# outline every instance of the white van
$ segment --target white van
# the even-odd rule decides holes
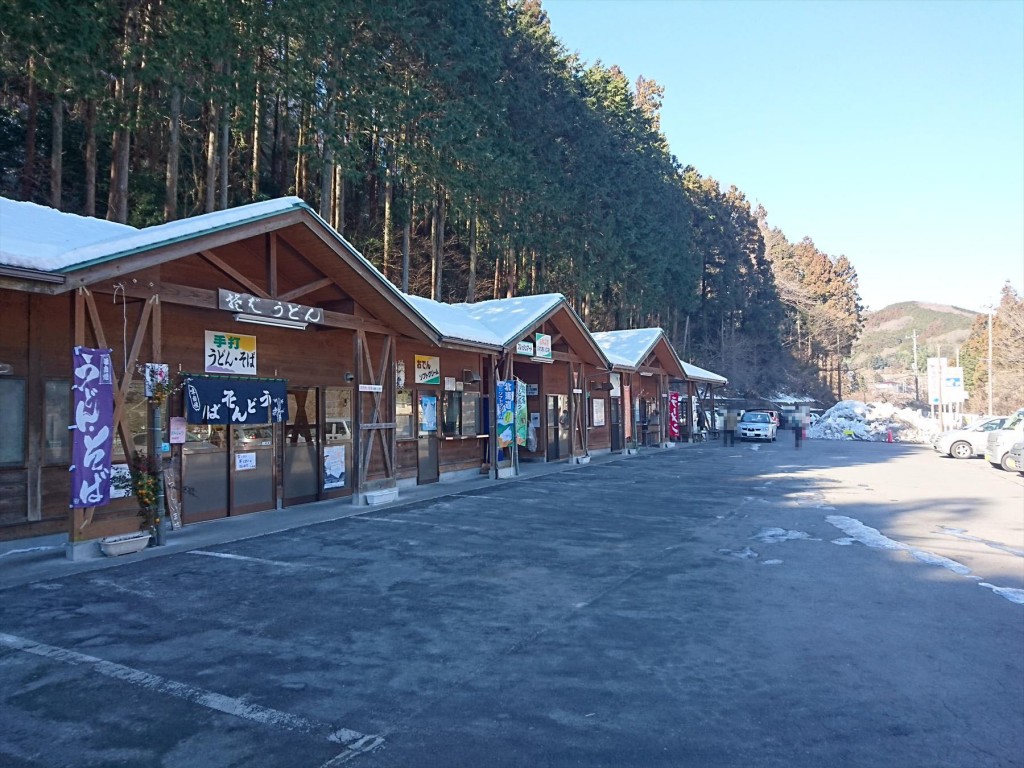
[[[985,454],[985,458],[993,467],[1000,468],[1006,471],[1018,471],[1022,468],[1017,467],[1011,454],[1012,447],[1016,443],[1024,440],[1024,407],[1010,415],[1002,429],[989,433]]]

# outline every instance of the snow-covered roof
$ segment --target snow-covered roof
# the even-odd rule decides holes
[[[561,293],[553,293],[491,300],[469,304],[453,305],[464,309],[467,317],[486,328],[489,332],[502,339],[502,343],[506,345],[516,341],[527,331],[538,324],[549,313],[565,300]]]
[[[815,398],[804,395],[793,395],[780,392],[766,399],[772,402],[784,405],[791,405],[816,402]]]
[[[133,227],[99,219],[60,212],[55,209],[29,202],[19,202],[0,197],[0,264],[42,271],[55,271],[68,265],[66,254],[85,247],[89,247],[131,236],[139,231]]]
[[[703,382],[713,384],[724,385],[728,383],[727,378],[687,362],[680,360],[687,380]]]
[[[470,305],[463,304],[451,305],[412,295],[404,294],[405,299],[442,337],[476,343],[503,346],[503,339],[486,327],[471,318],[465,308]]]
[[[0,198],[0,264],[52,272],[73,270],[98,262],[120,257],[263,218],[289,210],[308,207],[299,197],[287,197],[200,215],[139,230],[129,226],[66,213],[31,203],[18,202]]]
[[[663,334],[662,328],[645,328],[639,329],[621,330],[591,333],[594,339],[613,365],[628,367],[636,367],[640,365]]]

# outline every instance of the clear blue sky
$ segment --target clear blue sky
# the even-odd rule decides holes
[[[666,87],[661,124],[674,155],[727,187],[733,184],[768,210],[768,221],[794,242],[807,235],[829,256],[847,255],[859,274],[861,298],[871,310],[908,299],[979,309],[996,302],[1005,279],[1024,291],[1024,0],[899,2],[812,1],[542,0],[556,38],[588,63],[617,64],[633,82],[640,74]]]

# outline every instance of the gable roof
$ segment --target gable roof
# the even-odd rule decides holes
[[[592,334],[595,340],[605,353],[613,365],[635,368],[641,364],[663,334],[661,328],[646,328],[598,332]]]
[[[677,355],[662,328],[629,329],[594,333],[593,336],[614,366],[635,371],[644,366],[644,362],[653,354],[660,365],[670,376],[678,378],[684,375]]]
[[[299,197],[286,197],[196,216],[142,229],[94,218],[75,215],[32,203],[13,201],[0,197],[0,264],[48,272],[68,272],[151,249],[270,217],[280,213],[308,207]]]
[[[682,366],[687,380],[721,386],[728,384],[728,379],[722,376],[687,362],[680,360]]]
[[[590,362],[596,365],[609,366],[608,359],[561,293],[529,295],[471,303],[447,304],[416,296],[406,296],[407,300],[424,316],[438,332],[443,341],[462,341],[509,350],[528,333],[549,320],[562,326],[561,332],[572,331],[571,346],[578,352],[586,353],[588,349],[580,349],[581,344],[588,348]]]
[[[58,292],[139,270],[272,231],[289,235],[307,260],[346,285],[345,291],[377,317],[389,316],[397,331],[439,343],[436,331],[381,272],[298,197],[287,197],[218,211],[142,229],[66,213],[43,206],[0,198],[0,274],[37,280],[54,275],[63,285],[51,287]]]

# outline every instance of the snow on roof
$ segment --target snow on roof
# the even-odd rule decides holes
[[[308,207],[299,197],[285,197],[200,215],[139,230],[129,226],[65,213],[30,203],[21,203],[0,198],[0,263],[44,271],[63,271],[83,267],[92,263],[130,254],[215,231],[289,210]]]
[[[662,328],[645,328],[639,329],[621,330],[591,333],[594,339],[613,365],[636,367],[641,363],[663,334]]]
[[[564,301],[563,294],[530,295],[472,303],[447,304],[416,296],[404,295],[411,305],[444,337],[491,345],[505,346],[517,340],[530,328],[538,324],[544,316]]]
[[[538,324],[543,317],[565,300],[563,294],[553,293],[491,300],[469,304],[459,304],[455,306],[464,308],[469,318],[482,325],[506,344],[516,341],[530,328]]]
[[[815,398],[804,395],[793,395],[780,392],[766,399],[776,403],[793,405],[803,403],[810,403],[815,402]]]
[[[140,231],[133,227],[90,217],[78,216],[33,203],[15,201],[0,197],[0,264],[43,271],[54,271],[67,266],[65,254],[77,249],[124,238]]]
[[[466,304],[451,305],[416,296],[404,294],[405,299],[439,334],[447,338],[499,346],[503,346],[503,340],[488,328],[473,320],[465,310]]]
[[[680,360],[686,376],[688,380],[705,382],[707,383],[724,385],[728,383],[727,378],[714,373],[695,365]]]

